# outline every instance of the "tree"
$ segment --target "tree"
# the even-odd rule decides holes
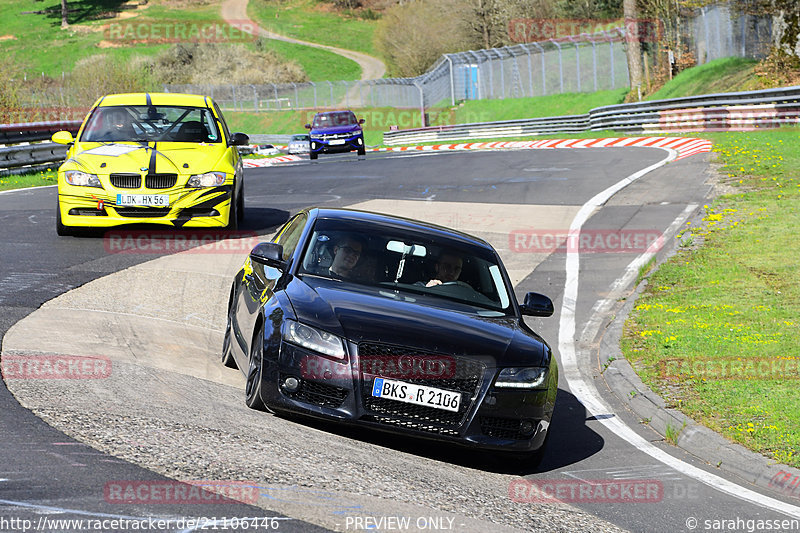
[[[461,0],[419,0],[411,3],[397,4],[386,10],[375,29],[375,43],[388,65],[392,75],[408,77],[419,75],[427,70],[442,54],[461,51],[477,46],[469,38],[469,29],[462,19],[452,15],[459,12]]]
[[[61,0],[61,28],[63,29],[69,27],[68,21],[68,17],[67,0]]]
[[[737,12],[759,16],[772,16],[772,39],[774,47],[781,53],[800,59],[800,4],[795,0],[732,0],[731,5]]]
[[[559,17],[555,4],[552,0],[459,0],[463,6],[457,13],[471,30],[472,34],[470,38],[478,43],[480,48],[492,48],[515,44],[511,39],[509,27],[513,20],[518,19],[526,20],[535,24]]]
[[[643,78],[642,71],[641,45],[639,41],[639,14],[636,0],[623,0],[623,7],[625,27],[626,50],[631,90],[641,87]]]
[[[787,54],[796,58],[800,58],[800,4],[795,0],[773,0],[773,13],[776,18],[778,23],[773,25],[773,40],[775,44],[782,52]]]

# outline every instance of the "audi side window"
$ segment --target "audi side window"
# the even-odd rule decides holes
[[[291,257],[299,242],[300,237],[306,224],[306,215],[302,214],[298,214],[289,222],[276,238],[275,242],[282,245],[283,249],[283,260],[286,261]]]

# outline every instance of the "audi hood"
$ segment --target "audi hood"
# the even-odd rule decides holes
[[[355,344],[363,341],[402,346],[433,353],[474,356],[483,360],[493,361],[496,366],[538,366],[548,364],[550,348],[516,316],[480,316],[474,307],[435,297],[348,284],[346,288],[341,286],[342,282],[306,276],[302,279],[295,277],[286,288],[298,321],[344,337]]]

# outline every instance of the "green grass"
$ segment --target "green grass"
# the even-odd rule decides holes
[[[800,224],[800,129],[788,128],[779,130],[703,135],[715,141],[714,149],[723,165],[720,172],[734,192],[723,196],[707,207],[701,227],[686,226],[679,238],[692,244],[680,247],[676,255],[651,275],[647,292],[640,298],[627,323],[622,346],[624,355],[633,363],[646,383],[664,397],[668,404],[731,439],[785,464],[800,466],[800,351],[800,288],[796,282],[800,264],[796,241],[796,229]],[[722,364],[744,365],[765,362],[767,370],[744,378],[723,368]]]
[[[168,44],[131,44],[112,37],[104,28],[111,24],[143,24],[170,21],[221,22],[218,6],[208,6],[191,10],[173,10],[152,2],[145,8],[129,12],[135,13],[135,17],[120,19],[92,19],[101,12],[115,9],[121,2],[109,1],[87,4],[98,7],[83,15],[72,15],[70,28],[63,31],[60,27],[60,18],[44,14],[20,14],[27,11],[37,11],[53,8],[60,11],[60,2],[56,0],[19,0],[12,3],[8,2],[0,4],[0,18],[3,22],[2,36],[14,36],[0,41],[0,53],[11,54],[24,71],[59,78],[62,73],[71,71],[77,61],[89,56],[101,53],[126,59],[135,54],[152,55],[165,48]],[[120,47],[100,48],[101,41],[125,45]]]
[[[687,96],[751,90],[756,90],[761,88],[754,70],[757,61],[744,58],[722,58],[683,71],[669,81],[660,89],[645,99],[650,100],[666,99]]]
[[[265,49],[271,50],[287,60],[291,59],[300,64],[306,73],[310,81],[345,80],[358,80],[361,76],[361,68],[356,62],[327,50],[275,40],[265,40]]]
[[[189,9],[175,9],[157,0],[151,0],[146,7],[134,11],[124,10],[125,18],[92,19],[102,11],[115,9],[121,2],[107,0],[89,5],[98,7],[80,18],[72,15],[70,29],[60,29],[60,18],[45,14],[20,14],[27,11],[39,11],[51,8],[61,9],[59,0],[19,0],[14,2],[0,3],[0,20],[4,21],[0,34],[0,53],[10,55],[28,77],[44,75],[57,78],[71,71],[78,60],[97,54],[105,54],[125,61],[136,55],[151,57],[172,44],[133,43],[119,37],[129,31],[141,27],[148,31],[163,31],[171,23],[197,23],[198,28],[207,23],[222,23],[219,11],[219,4],[215,2]],[[311,81],[360,79],[360,67],[353,61],[328,51],[301,45],[268,40],[265,47],[287,60],[295,60],[303,67]],[[253,38],[240,34],[231,34],[231,42],[253,47]],[[109,42],[115,46],[105,47]]]
[[[311,0],[285,0],[281,1],[251,0],[248,5],[248,15],[262,27],[275,33],[310,42],[318,43],[361,52],[378,57],[373,42],[373,34],[375,27],[375,21],[365,20],[324,10],[327,4]]]
[[[622,103],[628,89],[622,89],[583,93],[569,93],[545,96],[524,98],[497,100],[472,100],[464,102],[456,111],[456,123],[461,123],[546,117],[565,115],[585,114],[592,108]],[[470,120],[475,116],[480,120]]]
[[[10,176],[0,177],[0,190],[7,190],[16,189],[39,186],[54,185],[57,183],[57,171],[58,164],[54,164],[54,168],[48,171],[26,174],[15,176]]]

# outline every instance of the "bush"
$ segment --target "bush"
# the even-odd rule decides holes
[[[442,54],[464,50],[471,48],[469,37],[470,30],[467,23],[460,17],[453,15],[458,14],[463,4],[457,0],[422,0],[415,2],[395,5],[388,9],[378,23],[375,33],[375,45],[385,59],[392,75],[407,77],[419,75],[427,70]]]
[[[0,123],[15,122],[12,118],[19,107],[18,87],[21,76],[18,66],[14,60],[13,56],[3,53],[0,57]]]
[[[87,57],[78,61],[70,75],[65,80],[66,87],[76,102],[85,105],[90,105],[98,98],[106,94],[150,91],[158,87],[158,83],[151,74],[151,70],[145,59],[137,57],[130,59],[116,58],[101,54]]]
[[[286,62],[270,51],[260,50],[254,51],[242,45],[236,45],[204,43],[180,43],[158,54],[151,64],[153,77],[160,83],[169,84],[232,84],[236,85],[301,82],[309,80],[301,66],[294,61]]]

